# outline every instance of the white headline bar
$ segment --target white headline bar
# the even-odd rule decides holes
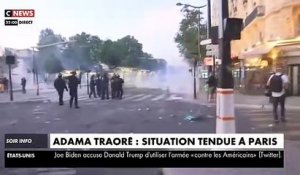
[[[284,149],[284,134],[50,134],[50,148],[63,149]]]

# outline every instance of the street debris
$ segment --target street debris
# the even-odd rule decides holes
[[[184,117],[184,120],[188,121],[192,121],[193,118],[194,120],[194,117],[190,115],[188,115]]]
[[[147,111],[151,110],[149,109],[151,108],[146,108]]]
[[[186,115],[184,118],[185,121],[188,121],[192,123],[198,121],[205,119],[204,118],[204,117],[200,115],[198,116]]]
[[[160,117],[158,119],[162,120],[164,118]]]

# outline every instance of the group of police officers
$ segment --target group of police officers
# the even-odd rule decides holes
[[[68,88],[66,82],[63,77],[62,74],[59,74],[57,79],[54,82],[54,86],[58,93],[59,97],[59,105],[63,105],[64,104],[63,100],[63,96],[64,90],[69,91],[70,95],[70,99],[69,104],[71,109],[73,106],[73,102],[75,102],[75,108],[79,108],[78,103],[78,85],[80,84],[80,80],[76,75],[76,71],[72,71],[70,76],[65,79],[68,81]],[[95,98],[97,98],[97,94],[102,100],[109,99],[109,78],[108,73],[105,72],[102,76],[100,74],[94,75],[91,76],[90,82],[89,84],[90,88],[89,97],[91,98],[92,94]],[[123,93],[123,87],[124,81],[118,74],[114,74],[111,79],[110,83],[111,87],[111,98],[114,99],[122,99]]]

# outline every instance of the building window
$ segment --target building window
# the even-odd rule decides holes
[[[296,25],[296,35],[300,35],[300,15],[299,13]]]

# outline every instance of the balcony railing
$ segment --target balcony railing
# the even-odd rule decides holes
[[[253,21],[258,17],[261,17],[265,15],[265,6],[257,6],[246,18],[244,24],[244,28],[246,27]]]

